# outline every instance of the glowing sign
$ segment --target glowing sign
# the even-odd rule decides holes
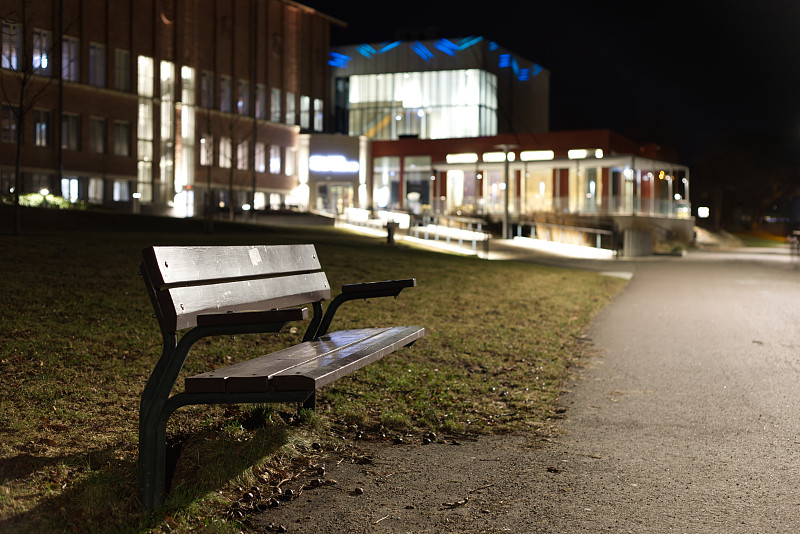
[[[474,153],[465,153],[461,154],[446,154],[446,161],[448,164],[467,163],[476,163],[478,160],[478,155]]]
[[[520,154],[520,159],[523,161],[539,161],[550,160],[554,159],[554,151],[550,150],[533,150],[529,151],[522,151]]]
[[[309,157],[309,170],[313,172],[326,173],[324,172],[339,173],[358,173],[360,168],[358,161],[349,161],[342,155],[314,155]]]

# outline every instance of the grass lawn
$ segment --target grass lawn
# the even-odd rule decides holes
[[[2,295],[0,348],[0,532],[106,532],[185,531],[238,532],[246,528],[235,510],[244,488],[255,487],[264,496],[298,470],[314,466],[320,450],[331,451],[357,436],[391,440],[398,436],[413,440],[432,430],[442,435],[499,432],[550,432],[555,401],[581,348],[579,337],[594,314],[623,287],[624,281],[591,273],[509,262],[493,262],[424,251],[324,228],[277,228],[219,224],[214,235],[203,234],[199,222],[102,214],[27,209],[23,236],[0,235]],[[136,501],[138,399],[160,351],[161,338],[144,286],[137,273],[141,249],[153,244],[277,244],[314,242],[334,291],[343,283],[415,277],[419,287],[404,291],[398,299],[345,303],[331,329],[406,324],[426,326],[429,335],[413,345],[332,384],[320,393],[316,414],[297,414],[295,406],[281,405],[182,408],[169,421],[168,436],[180,451],[166,508],[154,514],[141,514]],[[303,327],[282,334],[245,336],[200,342],[182,374],[194,374],[298,342]],[[9,228],[7,213],[0,213],[1,228]]]

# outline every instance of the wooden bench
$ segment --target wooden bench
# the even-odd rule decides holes
[[[265,246],[151,247],[144,250],[141,270],[163,337],[162,353],[145,386],[140,403],[138,489],[140,504],[146,510],[154,510],[163,504],[165,488],[166,425],[169,417],[178,408],[186,405],[281,402],[296,402],[307,408],[314,409],[317,389],[400,348],[410,345],[426,333],[423,327],[401,326],[328,332],[333,316],[341,304],[349,300],[396,296],[405,288],[417,285],[414,279],[345,285],[323,312],[323,301],[330,298],[331,291],[313,245]],[[241,363],[186,378],[184,392],[171,394],[180,371],[194,342],[210,336],[279,332],[288,322],[308,319],[308,304],[312,310],[310,321],[300,344]],[[186,330],[179,338],[177,332]]]

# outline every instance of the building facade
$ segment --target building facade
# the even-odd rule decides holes
[[[4,3],[2,19],[2,117],[0,145],[0,186],[5,195],[19,184],[23,193],[46,189],[71,200],[127,210],[184,216],[239,211],[244,208],[267,209],[296,204],[298,134],[325,130],[329,86],[328,63],[331,25],[342,23],[295,2],[281,0],[74,0],[46,1],[12,0]],[[16,149],[19,138],[21,181],[15,180]]]

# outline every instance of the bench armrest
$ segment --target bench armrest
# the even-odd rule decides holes
[[[292,321],[306,320],[308,317],[308,309],[304,307],[302,308],[297,308],[274,310],[206,314],[197,316],[197,326],[206,327],[240,325],[252,325],[272,323],[284,323]]]
[[[350,296],[347,300],[351,300],[355,298],[368,298],[384,296],[397,296],[404,288],[416,286],[416,279],[403,279],[401,280],[395,280],[353,284],[342,285],[342,293]]]
[[[416,287],[416,279],[402,279],[385,281],[343,285],[341,293],[332,300],[326,311],[318,328],[313,332],[307,330],[304,342],[326,334],[333,319],[334,314],[342,303],[351,300],[374,298],[391,296],[396,298],[404,288],[412,287]]]

